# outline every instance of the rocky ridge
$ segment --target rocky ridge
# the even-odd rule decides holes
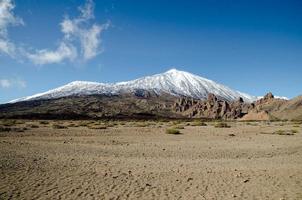
[[[184,116],[191,118],[200,118],[221,119],[236,119],[240,118],[246,114],[247,114],[252,104],[245,103],[241,97],[237,101],[229,102],[225,100],[218,99],[215,95],[210,93],[208,96],[207,100],[197,100],[190,98],[183,97],[177,100],[172,108],[178,113],[183,113]]]

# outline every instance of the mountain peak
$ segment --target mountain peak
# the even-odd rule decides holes
[[[187,72],[179,70],[175,68],[171,68],[171,69],[165,72],[164,74],[168,74],[175,73],[180,74],[187,73]]]
[[[172,68],[167,71],[165,72],[167,73],[178,72],[180,71],[175,68]]]

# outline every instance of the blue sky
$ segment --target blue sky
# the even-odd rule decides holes
[[[294,97],[302,94],[302,1],[284,0],[241,1],[207,0],[193,1],[185,0],[155,0],[151,1],[131,0],[104,0],[98,1],[86,0],[0,0],[0,99],[1,103],[17,98],[45,91],[62,85],[75,80],[81,80],[103,82],[113,82],[129,80],[143,76],[164,72],[171,68],[175,68],[193,73],[226,85],[234,89],[254,95],[260,96],[269,91],[281,96]]]

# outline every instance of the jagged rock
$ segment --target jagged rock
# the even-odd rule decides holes
[[[174,105],[174,110],[177,112],[182,112],[185,116],[190,117],[196,117],[217,119],[221,118],[222,119],[236,119],[241,117],[245,114],[246,114],[249,108],[249,104],[245,104],[242,98],[239,98],[238,101],[232,102],[230,103],[224,100],[221,100],[217,98],[214,94],[209,94],[207,100],[195,100],[191,99],[189,102],[187,98],[180,98]]]
[[[244,103],[244,101],[242,97],[239,97],[238,102],[240,103]]]
[[[274,95],[270,92],[266,94],[263,98],[264,99],[270,99],[274,98]]]
[[[189,108],[197,103],[197,101],[192,98],[184,97],[182,97],[178,99],[174,104],[174,108],[176,112],[183,112],[189,109]]]
[[[210,102],[216,102],[218,100],[216,96],[214,94],[210,93],[209,92],[207,100]]]
[[[220,114],[222,116],[224,116],[230,108],[229,109],[229,105],[225,100],[222,105],[221,111]]]
[[[268,93],[262,98],[256,101],[255,104],[256,106],[266,103],[272,102],[274,99],[274,95],[270,92]]]

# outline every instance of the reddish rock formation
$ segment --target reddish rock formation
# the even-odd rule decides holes
[[[250,105],[251,104],[246,104],[244,103],[242,98],[238,99],[237,101],[233,102],[230,103],[224,100],[220,100],[213,94],[209,94],[207,100],[200,100],[184,98],[180,98],[174,105],[174,110],[177,112],[182,112],[185,116],[193,118],[203,118],[220,119],[218,118],[225,119],[236,119],[241,117],[247,113],[249,109]]]
[[[262,98],[256,101],[255,104],[256,106],[266,103],[272,102],[274,99],[274,95],[270,92],[268,93]]]
[[[249,111],[248,109],[248,114],[244,116],[241,120],[274,120],[282,118],[282,115],[281,118],[278,114],[279,111],[287,103],[287,100],[282,99],[274,98],[274,95],[270,92],[269,92],[262,98],[251,104]]]
[[[260,121],[266,121],[271,119],[271,118],[268,112],[266,111],[260,111],[258,112],[254,111],[250,111],[249,113],[243,116],[240,120],[241,121],[249,121],[253,120]]]

